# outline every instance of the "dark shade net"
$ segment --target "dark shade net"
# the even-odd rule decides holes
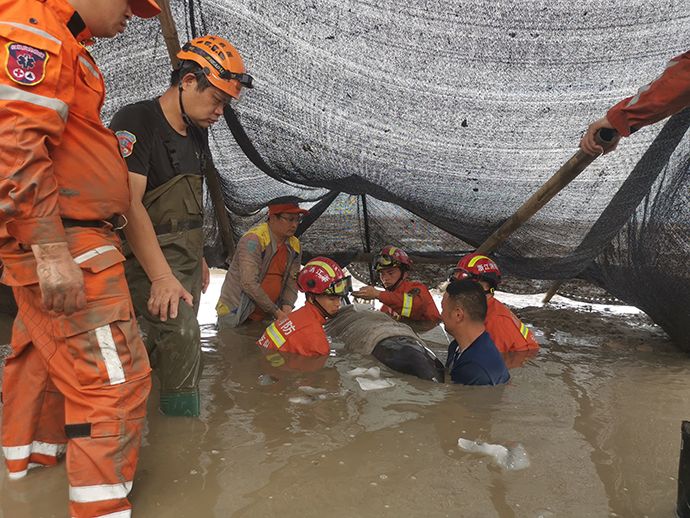
[[[187,0],[171,2],[181,40],[201,33],[216,33],[230,39],[241,52],[256,82],[235,107],[238,121],[266,171],[261,171],[237,144],[225,123],[211,131],[211,144],[237,237],[262,216],[256,213],[269,199],[290,194],[314,202],[331,191],[343,192],[302,237],[306,252],[326,255],[366,249],[361,193],[366,193],[370,249],[391,243],[411,251],[452,254],[480,244],[575,152],[582,131],[607,108],[659,74],[668,59],[690,48],[690,20],[687,2],[549,1],[318,1]],[[497,250],[498,264],[514,274],[541,279],[583,278],[596,282],[620,299],[642,308],[683,347],[690,328],[688,209],[688,112],[625,138],[616,152],[599,159]],[[158,21],[133,21],[126,37],[100,43],[94,50],[107,78],[109,95],[104,112],[106,121],[123,104],[158,94],[167,86],[169,66]],[[210,248],[217,243],[213,227],[208,227]]]

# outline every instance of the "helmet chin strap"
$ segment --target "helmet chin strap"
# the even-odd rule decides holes
[[[316,296],[312,295],[311,301],[310,301],[319,311],[323,317],[327,319],[332,318],[336,315],[331,314],[327,311],[323,307],[316,299]]]
[[[395,291],[399,285],[403,280],[405,276],[405,272],[402,268],[398,267],[400,272],[400,276],[399,278],[392,286],[388,287],[383,287],[388,291]]]
[[[183,121],[188,127],[193,128],[197,127],[191,119],[186,113],[183,102],[182,98],[183,86],[181,80],[178,86],[178,98],[181,115]]]
[[[201,127],[197,126],[186,113],[182,98],[183,87],[182,89],[182,81],[178,85],[178,98],[181,115],[183,121],[189,130],[189,133],[198,150],[202,174],[205,174],[207,162],[206,163],[207,158],[204,151],[205,147]]]

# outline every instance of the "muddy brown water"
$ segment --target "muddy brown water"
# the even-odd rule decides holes
[[[556,308],[524,308],[520,316],[542,330],[540,354],[511,370],[512,382],[503,388],[477,388],[435,384],[381,369],[396,386],[378,391],[362,392],[348,370],[378,365],[374,358],[341,354],[329,358],[324,367],[314,372],[286,372],[270,368],[253,343],[262,329],[256,325],[217,335],[210,325],[203,325],[204,371],[201,387],[203,406],[201,419],[162,417],[151,408],[132,496],[135,517],[448,517],[583,517],[587,516],[674,517],[681,421],[690,416],[689,357],[672,346],[661,332],[642,318]],[[63,465],[33,471],[23,480],[10,482],[4,473],[0,477],[0,517],[67,517],[67,484]],[[522,471],[505,471],[481,454],[462,452],[456,444],[459,437],[505,445],[523,444],[531,465]],[[323,399],[306,397],[302,385],[325,390]],[[261,374],[273,376],[277,381],[266,386],[259,382]],[[0,343],[7,343],[8,325],[5,320],[0,333]],[[445,347],[438,343],[431,347],[445,359]]]

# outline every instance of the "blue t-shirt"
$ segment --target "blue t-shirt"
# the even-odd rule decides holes
[[[495,385],[507,383],[510,379],[510,375],[502,357],[486,330],[466,349],[458,355],[458,343],[454,340],[449,346],[446,366],[449,370],[452,382],[468,385]]]

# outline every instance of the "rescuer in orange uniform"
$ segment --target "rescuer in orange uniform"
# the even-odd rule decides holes
[[[329,354],[330,346],[323,326],[328,318],[334,317],[340,307],[341,301],[351,290],[351,277],[346,276],[337,263],[327,257],[318,257],[308,262],[300,272],[297,279],[298,288],[306,294],[306,302],[303,307],[289,314],[287,318],[275,322],[266,328],[264,333],[256,343],[266,350],[307,356],[322,356],[326,358]],[[276,366],[276,358],[266,357]]]
[[[469,278],[475,280],[483,287],[487,297],[487,313],[485,321],[485,327],[500,352],[505,353],[533,350],[537,351],[539,347],[531,330],[514,315],[512,311],[494,297],[494,292],[501,280],[501,273],[497,264],[487,256],[471,253],[461,258],[453,272],[451,280]]]
[[[12,286],[18,307],[11,340],[12,354],[6,359],[3,377],[2,447],[11,480],[24,477],[31,466],[55,464],[67,445],[67,466],[71,517],[129,517],[132,509],[127,497],[134,477],[150,385],[150,370],[145,349],[139,336],[124,275],[118,239],[113,231],[129,204],[127,173],[115,136],[102,125],[99,115],[104,99],[104,82],[98,67],[82,43],[94,37],[111,37],[124,30],[131,16],[152,17],[160,11],[153,0],[0,0],[0,168],[0,259],[4,265],[2,283]]]
[[[606,128],[614,129],[618,132],[618,136],[613,145],[607,148],[606,152],[612,151],[616,146],[620,136],[626,137],[645,126],[652,124],[672,115],[686,107],[690,106],[690,50],[669,61],[663,73],[652,82],[640,88],[636,95],[624,99],[609,109],[604,117],[592,123],[581,140],[580,146],[583,151],[591,155],[601,154],[605,150],[595,142],[595,135],[599,129]]]
[[[397,319],[403,318],[416,321],[440,322],[441,317],[437,307],[427,287],[420,282],[409,280],[409,270],[412,264],[406,252],[399,248],[388,245],[383,248],[374,260],[374,267],[378,273],[385,290],[380,290],[372,286],[366,286],[353,293],[355,297],[367,300],[376,299],[383,303],[381,310]]]

